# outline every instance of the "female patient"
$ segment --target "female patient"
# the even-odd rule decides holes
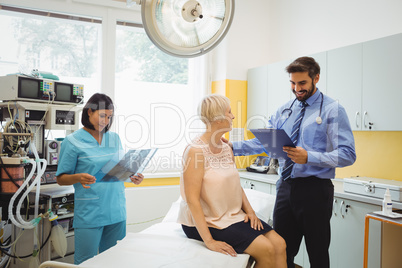
[[[268,267],[282,268],[286,267],[286,246],[284,240],[267,224],[259,219],[252,208],[240,184],[240,178],[234,162],[234,158],[231,148],[226,143],[222,143],[221,139],[222,135],[231,130],[234,117],[231,111],[229,99],[220,95],[209,95],[203,99],[199,107],[199,112],[201,119],[206,125],[206,132],[194,139],[184,152],[183,160],[184,168],[180,184],[183,201],[180,210],[178,219],[187,237],[203,241],[209,249],[215,251],[234,256],[238,253],[246,253],[252,256],[256,261],[255,268]]]

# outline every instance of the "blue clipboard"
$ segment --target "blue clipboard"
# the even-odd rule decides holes
[[[283,146],[295,147],[294,143],[292,142],[290,138],[287,134],[283,129],[250,129],[250,130],[263,146],[266,151],[271,158],[282,158],[286,159],[288,154],[283,151]]]

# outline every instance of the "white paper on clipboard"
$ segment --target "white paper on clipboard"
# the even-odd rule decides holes
[[[287,159],[287,153],[283,152],[283,147],[286,146],[295,147],[294,143],[291,140],[287,134],[283,129],[249,129],[260,142],[268,153],[271,158],[282,158]]]
[[[117,152],[112,158],[112,159],[103,166],[101,170],[96,173],[95,176],[98,182],[128,181],[130,181],[129,177],[137,173],[142,173],[145,168],[149,162],[156,152],[157,148],[153,149],[130,150],[125,153],[121,151]]]

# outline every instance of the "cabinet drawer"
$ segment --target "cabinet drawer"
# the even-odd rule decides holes
[[[269,184],[252,180],[242,179],[241,180],[241,184],[244,189],[252,189],[266,193],[270,194],[274,194],[276,193],[272,193],[272,188],[271,184]]]

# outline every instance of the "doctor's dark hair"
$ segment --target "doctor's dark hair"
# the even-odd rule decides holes
[[[308,72],[309,77],[310,77],[313,81],[317,74],[320,74],[320,67],[318,63],[316,62],[314,58],[310,57],[299,57],[286,67],[286,70],[289,74],[299,72]]]
[[[110,97],[104,94],[100,93],[94,93],[96,94],[92,95],[84,107],[82,113],[81,121],[82,125],[90,129],[95,130],[94,126],[90,123],[89,119],[88,110],[91,109],[92,111],[103,110],[112,110],[114,113],[114,107],[113,102]],[[108,124],[103,131],[104,133],[108,131],[111,126],[113,122],[113,116],[110,120],[109,126]]]

